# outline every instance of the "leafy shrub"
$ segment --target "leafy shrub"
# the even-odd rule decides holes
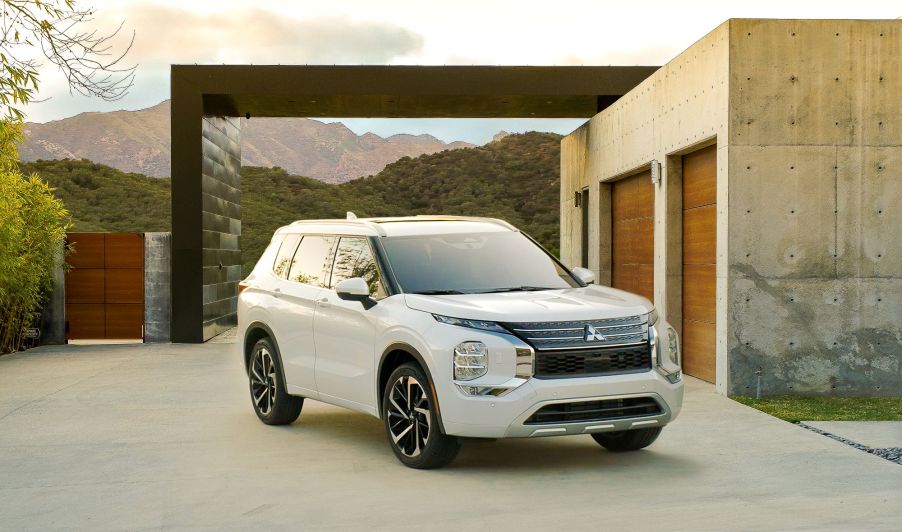
[[[25,176],[18,170],[16,144],[20,138],[18,125],[0,120],[0,303],[0,355],[18,350],[22,345],[26,328],[32,326],[39,316],[41,307],[53,285],[53,270],[63,248],[68,214],[61,201],[54,198],[51,188],[35,174]]]

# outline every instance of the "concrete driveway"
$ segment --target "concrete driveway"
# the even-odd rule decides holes
[[[162,528],[352,530],[393,529],[449,530],[518,529],[668,529],[681,530],[898,529],[902,519],[902,467],[717,396],[710,386],[691,379],[683,413],[648,450],[629,454],[609,454],[587,437],[500,441],[466,445],[453,465],[440,471],[412,471],[401,466],[388,449],[379,420],[310,401],[296,424],[286,427],[264,427],[252,412],[242,369],[229,344],[45,347],[0,359],[0,530],[75,528],[106,529],[157,529]]]

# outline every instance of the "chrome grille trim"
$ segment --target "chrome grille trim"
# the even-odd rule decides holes
[[[550,332],[571,331],[575,331],[582,330],[582,328],[560,328],[538,329],[516,329],[516,328],[512,331],[521,332]]]
[[[609,347],[623,347],[643,344],[648,342],[649,338],[646,314],[614,318],[589,320],[505,323],[501,324],[538,351],[555,351],[573,349],[587,349]],[[589,325],[605,339],[586,342],[584,333]]]
[[[550,328],[546,329],[538,328],[514,328],[511,330],[518,332],[547,332],[570,331],[576,331],[583,330],[585,327],[576,327],[572,328]],[[635,324],[605,325],[607,326],[599,325],[592,325],[598,330],[602,330],[634,327],[646,322],[645,321]],[[586,321],[586,324],[598,323],[600,322]]]
[[[549,347],[541,348],[541,351],[575,350],[584,349],[596,349],[600,346],[596,344],[597,345],[589,345],[578,347],[571,346],[563,347]],[[637,346],[646,344],[646,342],[641,342],[632,343],[612,344],[604,344],[603,347],[624,347]]]

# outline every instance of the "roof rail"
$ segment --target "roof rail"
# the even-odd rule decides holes
[[[400,217],[370,218],[369,220],[376,223],[410,222],[413,221],[473,221],[486,223],[490,223],[501,226],[514,231],[519,231],[516,227],[505,221],[500,219],[485,217],[446,215],[417,215],[410,217]]]
[[[355,219],[351,220],[347,219],[317,219],[313,220],[299,220],[291,223],[288,227],[310,224],[328,224],[332,225],[361,226],[367,227],[377,232],[381,236],[387,236],[387,232],[381,227],[367,219]]]
[[[311,224],[324,224],[354,226],[363,226],[371,229],[381,236],[387,236],[386,230],[379,224],[390,223],[426,221],[468,221],[489,223],[503,227],[512,231],[519,231],[516,227],[503,220],[494,218],[447,215],[415,215],[417,216],[362,218],[299,220],[291,223],[288,227]]]

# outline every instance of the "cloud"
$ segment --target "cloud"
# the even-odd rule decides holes
[[[172,6],[147,4],[132,4],[101,11],[99,22],[108,27],[125,19],[125,30],[135,29],[135,43],[127,59],[143,66],[157,67],[174,63],[334,64],[385,64],[404,56],[417,53],[423,47],[423,37],[418,33],[390,23],[374,21],[355,21],[345,16],[339,16],[304,19],[258,8],[247,8],[203,14]]]
[[[621,50],[607,51],[602,53],[578,55],[570,54],[561,57],[558,64],[571,66],[590,65],[640,65],[649,66],[664,65],[681,52],[677,47],[656,44],[637,48],[625,48]]]

